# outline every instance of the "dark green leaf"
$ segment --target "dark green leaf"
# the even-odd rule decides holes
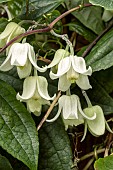
[[[101,38],[94,47],[86,58],[86,62],[88,66],[89,65],[92,67],[93,71],[93,72],[98,71],[104,69],[104,70],[112,66],[113,66],[113,48],[112,44],[113,40],[113,29],[112,29]]]
[[[88,1],[94,5],[100,6],[105,8],[107,10],[113,10],[113,0],[90,0]]]
[[[95,162],[94,166],[95,170],[113,170],[113,155],[109,155],[111,156],[108,156],[104,158],[100,158]]]
[[[110,68],[105,70],[98,71],[100,72],[95,72],[93,75],[93,76],[101,85],[107,92],[108,93],[112,93],[113,89],[113,67]]]
[[[0,170],[13,170],[13,168],[12,168],[10,163],[7,158],[1,155],[0,156]]]
[[[4,18],[0,18],[0,33],[3,31],[8,23],[8,20]]]
[[[0,72],[0,80],[2,80],[9,84],[18,92],[22,90],[23,81],[17,78],[19,77],[16,75],[15,76],[16,73],[14,68],[13,70],[12,70],[8,72]]]
[[[103,31],[104,27],[103,22],[101,18],[102,12],[102,8],[98,7],[96,7],[92,6],[92,7],[83,8],[83,9],[78,11],[74,11],[72,14],[83,24],[88,28],[95,32],[97,34],[98,34]],[[67,4],[67,8],[70,9],[79,5],[82,3],[82,0],[74,1],[76,0],[70,0],[72,1],[67,1],[66,4]],[[85,0],[84,3],[88,3],[88,0]]]
[[[1,81],[0,82],[0,144],[2,147],[4,149],[9,153],[13,155],[16,158],[20,160],[25,164],[32,170],[37,170],[38,156],[38,139],[36,130],[34,122],[31,117],[31,116],[27,111],[23,104],[16,100],[16,94],[12,87],[6,84],[5,82]]]
[[[103,110],[105,115],[113,113],[113,98],[109,96],[109,95],[99,82],[92,77],[90,79],[90,84],[92,85],[92,89],[87,91],[89,98],[90,98],[92,103],[94,104],[92,105],[96,105],[96,104],[101,106]]]
[[[14,67],[14,68],[6,72],[4,72],[0,71],[0,80],[3,80],[4,81],[13,87],[17,92],[21,91],[23,87],[22,88],[23,84],[23,80],[20,80],[18,76],[16,67]],[[5,55],[1,54],[0,55],[0,66],[2,64],[6,57]]]
[[[10,85],[18,92],[22,90],[23,81],[18,78],[17,73],[15,68],[10,71],[6,72],[0,72],[0,80],[2,80],[9,84]]]
[[[60,5],[64,0],[42,0],[44,1],[40,0],[29,0],[29,10],[27,14],[26,11],[26,6],[23,7],[23,11],[22,14],[24,18],[26,17],[30,19],[36,19],[47,13],[51,11]]]
[[[39,170],[71,170],[71,168],[73,164],[72,159],[72,155],[69,140],[65,131],[63,123],[60,117],[58,120],[52,123],[45,123],[41,129],[40,128],[39,135],[40,146],[39,153],[40,151],[39,160]]]
[[[8,2],[8,7],[10,11],[10,12],[13,16],[14,17],[15,17],[20,14],[21,10],[23,6],[23,0],[18,0],[14,1],[16,0],[12,0]]]
[[[96,36],[91,30],[87,28],[79,22],[77,21],[75,22],[73,22],[66,25],[68,25],[70,30],[73,31],[77,32],[78,34],[83,36],[84,38],[90,42],[92,42],[96,37]]]

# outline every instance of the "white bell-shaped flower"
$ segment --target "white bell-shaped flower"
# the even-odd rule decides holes
[[[41,72],[45,72],[47,69],[47,67],[46,66],[42,68],[38,67],[36,63],[35,54],[33,47],[28,43],[14,43],[11,47],[10,49],[7,57],[0,67],[0,70],[3,71],[8,71],[14,67],[15,66],[17,66],[17,71],[20,78],[25,78],[29,76],[31,72],[32,66],[32,64],[35,68],[36,69]]]
[[[72,123],[74,123],[74,120],[75,120],[75,124],[74,125],[76,125],[76,123],[79,123],[76,120],[78,120],[83,123],[84,122],[84,118],[89,119],[87,120],[92,120],[96,118],[96,114],[94,112],[94,115],[88,116],[83,112],[81,106],[80,101],[78,96],[73,94],[73,95],[68,96],[66,95],[62,95],[59,99],[58,101],[59,107],[58,111],[56,115],[53,119],[47,120],[45,121],[50,122],[52,122],[56,120],[62,112],[62,116],[65,122],[65,120],[68,120],[68,123],[70,119],[71,124]],[[71,119],[73,121],[71,122]]]
[[[15,37],[25,32],[25,29],[20,26],[16,23],[14,22],[10,22],[6,27],[4,31],[0,34],[0,48],[1,48]],[[21,41],[21,39],[18,39],[17,42]]]
[[[41,76],[29,76],[31,77],[27,77],[24,81],[23,88],[23,92],[21,96],[18,92],[17,96],[17,100],[20,100],[22,102],[26,102],[28,111],[33,113],[38,116],[41,113],[42,105],[48,104],[49,106],[50,104],[49,100],[53,100],[54,99],[56,95],[55,95],[52,97],[50,97],[47,90],[48,86],[48,84],[46,78]]]
[[[56,75],[51,69],[50,74],[51,79],[55,79],[59,78],[58,89],[59,90],[63,91],[67,91],[71,85],[72,83],[76,82],[77,85],[82,89],[86,90],[90,88],[91,88],[91,86],[88,79],[88,75],[90,76],[92,74],[92,70],[90,66],[88,67],[90,68],[86,69],[86,64],[84,58],[75,56],[72,56],[72,55],[61,59],[61,56],[59,60],[55,58],[58,56],[55,56],[52,63],[48,66],[49,68],[55,65],[56,64],[58,64],[58,69]]]
[[[105,130],[105,120],[103,111],[101,107],[97,105],[94,106],[86,108],[83,110],[86,115],[89,116],[94,114],[95,112],[96,114],[96,119],[94,120],[90,120],[86,119],[86,121],[88,128],[92,135],[93,134],[95,136],[99,136],[104,134]]]

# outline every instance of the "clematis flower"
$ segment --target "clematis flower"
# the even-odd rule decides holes
[[[47,67],[46,66],[42,68],[38,67],[36,63],[35,54],[33,47],[28,43],[23,43],[25,44],[19,43],[14,43],[11,47],[10,49],[7,57],[0,67],[0,70],[3,71],[8,71],[14,67],[15,66],[17,66],[17,71],[20,78],[25,78],[30,75],[32,67],[32,64],[38,71],[42,72],[46,71]]]
[[[20,26],[16,23],[12,22],[10,22],[6,27],[4,31],[0,34],[0,48],[1,48],[7,43],[15,37],[25,32],[25,29]],[[22,40],[20,39],[18,40],[16,41],[18,42]]]
[[[89,120],[94,120],[96,118],[96,114],[94,113],[93,115],[89,116],[86,115],[82,110],[79,98],[78,96],[73,94],[73,95],[68,96],[66,95],[62,95],[59,99],[58,101],[59,107],[58,111],[56,115],[53,119],[47,120],[45,121],[50,122],[52,122],[56,120],[62,112],[62,116],[64,120],[64,122],[66,122],[65,120],[68,120],[68,124],[70,121],[72,125],[72,123],[75,125],[77,125],[78,122],[84,123],[84,118],[88,119]]]
[[[92,70],[90,66],[88,67],[90,68],[86,69],[86,64],[84,58],[75,56],[69,56],[62,58],[61,59],[61,54],[57,59],[57,55],[56,54],[52,62],[48,67],[49,68],[50,68],[58,64],[58,69],[56,75],[51,69],[50,73],[50,77],[51,79],[55,79],[59,78],[58,86],[58,90],[65,91],[67,91],[71,85],[72,83],[76,83],[80,88],[86,90],[90,88],[91,88],[91,86],[88,79],[88,75],[90,76],[92,74]]]
[[[105,132],[105,126],[106,128],[109,132],[113,133],[113,132],[110,128],[108,124],[105,119],[103,111],[101,107],[97,105],[94,106],[90,107],[84,109],[83,112],[86,114],[84,115],[90,116],[94,115],[94,113],[96,114],[96,118],[93,120],[85,119],[85,124],[84,135],[82,139],[82,141],[84,140],[87,132],[87,127],[88,129],[92,135],[97,137],[104,134]]]
[[[50,104],[49,100],[53,100],[55,98],[55,94],[53,97],[50,97],[47,90],[48,86],[48,84],[46,78],[41,76],[29,76],[31,77],[27,77],[24,81],[23,88],[23,92],[21,96],[18,92],[17,96],[17,100],[20,100],[20,102],[26,102],[28,111],[33,113],[38,116],[40,115],[42,109],[42,105],[46,105],[44,104],[50,105]]]
[[[91,116],[95,114],[96,114],[96,118],[93,120],[89,120],[84,118],[84,125],[85,123],[84,133],[83,137],[81,141],[83,141],[85,138],[87,131],[88,128],[89,130],[92,135],[97,137],[104,134],[105,132],[105,126],[106,128],[109,132],[113,133],[113,132],[110,128],[106,120],[105,119],[103,111],[101,107],[97,105],[93,106],[92,105],[90,100],[86,92],[84,91],[82,91],[83,95],[85,98],[88,105],[89,106],[82,111],[86,114],[84,115]]]

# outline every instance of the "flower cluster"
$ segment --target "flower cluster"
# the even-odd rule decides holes
[[[25,102],[27,107],[28,111],[33,113],[38,117],[41,113],[43,105],[50,105],[50,100],[54,100],[55,96],[50,97],[48,93],[48,83],[45,77],[41,76],[38,76],[38,72],[44,72],[48,69],[50,69],[50,78],[53,80],[58,78],[58,90],[62,91],[64,94],[59,98],[58,103],[58,111],[56,115],[53,119],[47,119],[46,122],[52,122],[56,120],[61,113],[66,128],[68,125],[74,125],[76,126],[80,124],[85,124],[84,133],[82,140],[84,140],[88,128],[91,134],[95,136],[99,136],[104,134],[105,130],[105,125],[110,132],[111,131],[104,117],[104,114],[100,106],[97,105],[93,107],[85,91],[83,91],[92,88],[89,81],[88,76],[91,76],[92,72],[92,68],[90,66],[87,68],[84,58],[74,55],[71,43],[70,44],[68,39],[68,45],[70,48],[70,53],[68,50],[60,49],[57,50],[52,61],[48,66],[40,67],[37,64],[36,55],[33,46],[26,42],[21,43],[21,39],[11,45],[6,52],[7,57],[6,57],[5,61],[1,64],[0,69],[2,71],[8,71],[16,65],[18,75],[20,79],[25,78],[23,84],[23,91],[21,96],[18,92],[16,98],[21,102]],[[8,24],[3,32],[0,36],[0,47],[2,47],[12,39],[16,36],[21,34],[25,32],[25,29],[21,27],[17,24],[13,22]],[[81,89],[86,100],[88,105],[88,107],[82,110],[82,109],[79,97],[75,94],[71,95],[70,88],[73,83],[74,83]]]
[[[50,101],[48,100],[53,100],[55,97],[55,95],[52,97],[49,96],[47,88],[48,88],[48,83],[45,77],[39,76],[38,77],[37,71],[41,72],[45,72],[47,70],[47,66],[45,66],[42,68],[37,65],[37,62],[35,52],[33,46],[32,47],[29,43],[23,42],[25,43],[20,43],[21,39],[19,39],[18,42],[16,42],[10,46],[10,47],[6,54],[7,56],[4,62],[1,64],[0,69],[2,71],[8,71],[14,67],[15,66],[16,66],[18,75],[20,79],[25,78],[23,85],[23,92],[21,96],[18,92],[17,96],[17,100],[19,100],[26,103],[28,111],[33,113],[38,116],[40,115],[42,109],[42,105],[46,105],[44,104],[50,105]],[[18,35],[25,32],[24,28],[21,27],[17,24],[13,22],[10,22],[6,27],[4,31],[0,34],[0,38],[1,42],[0,47],[1,47],[7,43],[11,40]],[[33,71],[34,68],[34,74],[32,77],[31,75]]]

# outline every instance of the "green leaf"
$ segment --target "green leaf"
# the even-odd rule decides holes
[[[95,162],[94,166],[95,170],[113,170],[113,155],[109,155],[111,156],[108,156],[104,158],[100,158],[96,161]]]
[[[76,11],[75,11],[72,13],[75,17],[76,18],[83,24],[88,28],[95,32],[97,34],[101,33],[103,31],[104,27],[102,19],[102,8],[98,7],[96,7],[92,6],[92,7],[83,8],[82,10]],[[68,10],[81,4],[83,2],[80,0],[76,1],[74,0],[68,1],[70,0],[66,1],[66,3]],[[88,0],[85,0],[84,3],[88,3]]]
[[[21,79],[19,79],[17,72],[17,70],[15,66],[14,68],[6,72],[4,72],[0,71],[0,80],[2,80],[9,84],[10,85],[18,92],[22,91],[23,87],[23,80]],[[5,56],[2,54],[0,54],[0,66],[2,64],[6,57],[7,56]]]
[[[102,69],[104,70],[111,67],[112,65],[113,67],[113,48],[112,44],[113,40],[113,29],[111,30],[102,37],[93,48],[87,57],[85,58],[86,60],[87,65],[90,65],[92,67],[93,71],[93,72],[102,70]]]
[[[93,105],[99,105],[101,106],[103,110],[105,115],[112,114],[113,112],[113,98],[109,96],[109,95],[102,85],[95,79],[94,80],[93,75],[90,79],[90,84],[92,85],[92,89],[88,90],[87,92],[90,99]]]
[[[105,8],[107,10],[113,10],[113,0],[90,0],[88,1],[94,5],[100,6]]]
[[[92,42],[96,37],[96,36],[91,30],[87,28],[82,24],[80,22],[76,21],[77,22],[72,22],[66,25],[70,27],[68,28],[72,31],[74,31],[78,33],[78,34],[83,36],[84,38],[90,42]]]
[[[8,20],[5,18],[0,18],[0,33],[3,31],[8,23]]]
[[[11,1],[12,0],[0,0],[0,3]]]
[[[65,131],[63,123],[60,117],[58,120],[52,123],[44,123],[43,127],[40,129],[39,134],[40,149],[39,150],[40,153],[39,158],[39,169],[37,170],[70,170],[73,165],[72,158],[72,154],[70,146],[69,140]]]
[[[10,85],[18,92],[18,91],[22,91],[23,81],[19,79],[16,73],[16,69],[13,69],[7,72],[1,72],[0,70],[0,80],[2,80],[9,84]]]
[[[4,149],[14,157],[20,160],[30,168],[30,170],[37,170],[38,156],[38,140],[36,128],[33,120],[31,117],[31,116],[27,111],[23,104],[16,100],[16,94],[12,87],[6,84],[5,82],[1,81],[0,82],[0,144],[3,149]]]
[[[16,0],[12,0],[8,2],[8,8],[10,12],[13,16],[14,17],[18,16],[20,13],[22,9],[23,5],[23,0],[18,0],[14,1]]]
[[[102,87],[106,90],[107,93],[112,93],[113,89],[113,67],[110,67],[109,69],[98,71],[100,72],[95,72],[93,75],[93,76],[97,81],[98,82],[100,83]]]
[[[10,163],[7,158],[1,155],[0,156],[0,170],[13,170],[13,168],[12,168]]]
[[[27,15],[26,12],[26,6],[23,7],[23,11],[22,12],[23,17],[26,17],[30,19],[36,19],[49,12],[56,8],[63,2],[65,1],[63,0],[43,0],[43,2],[42,4],[42,0],[29,0],[29,10]]]

